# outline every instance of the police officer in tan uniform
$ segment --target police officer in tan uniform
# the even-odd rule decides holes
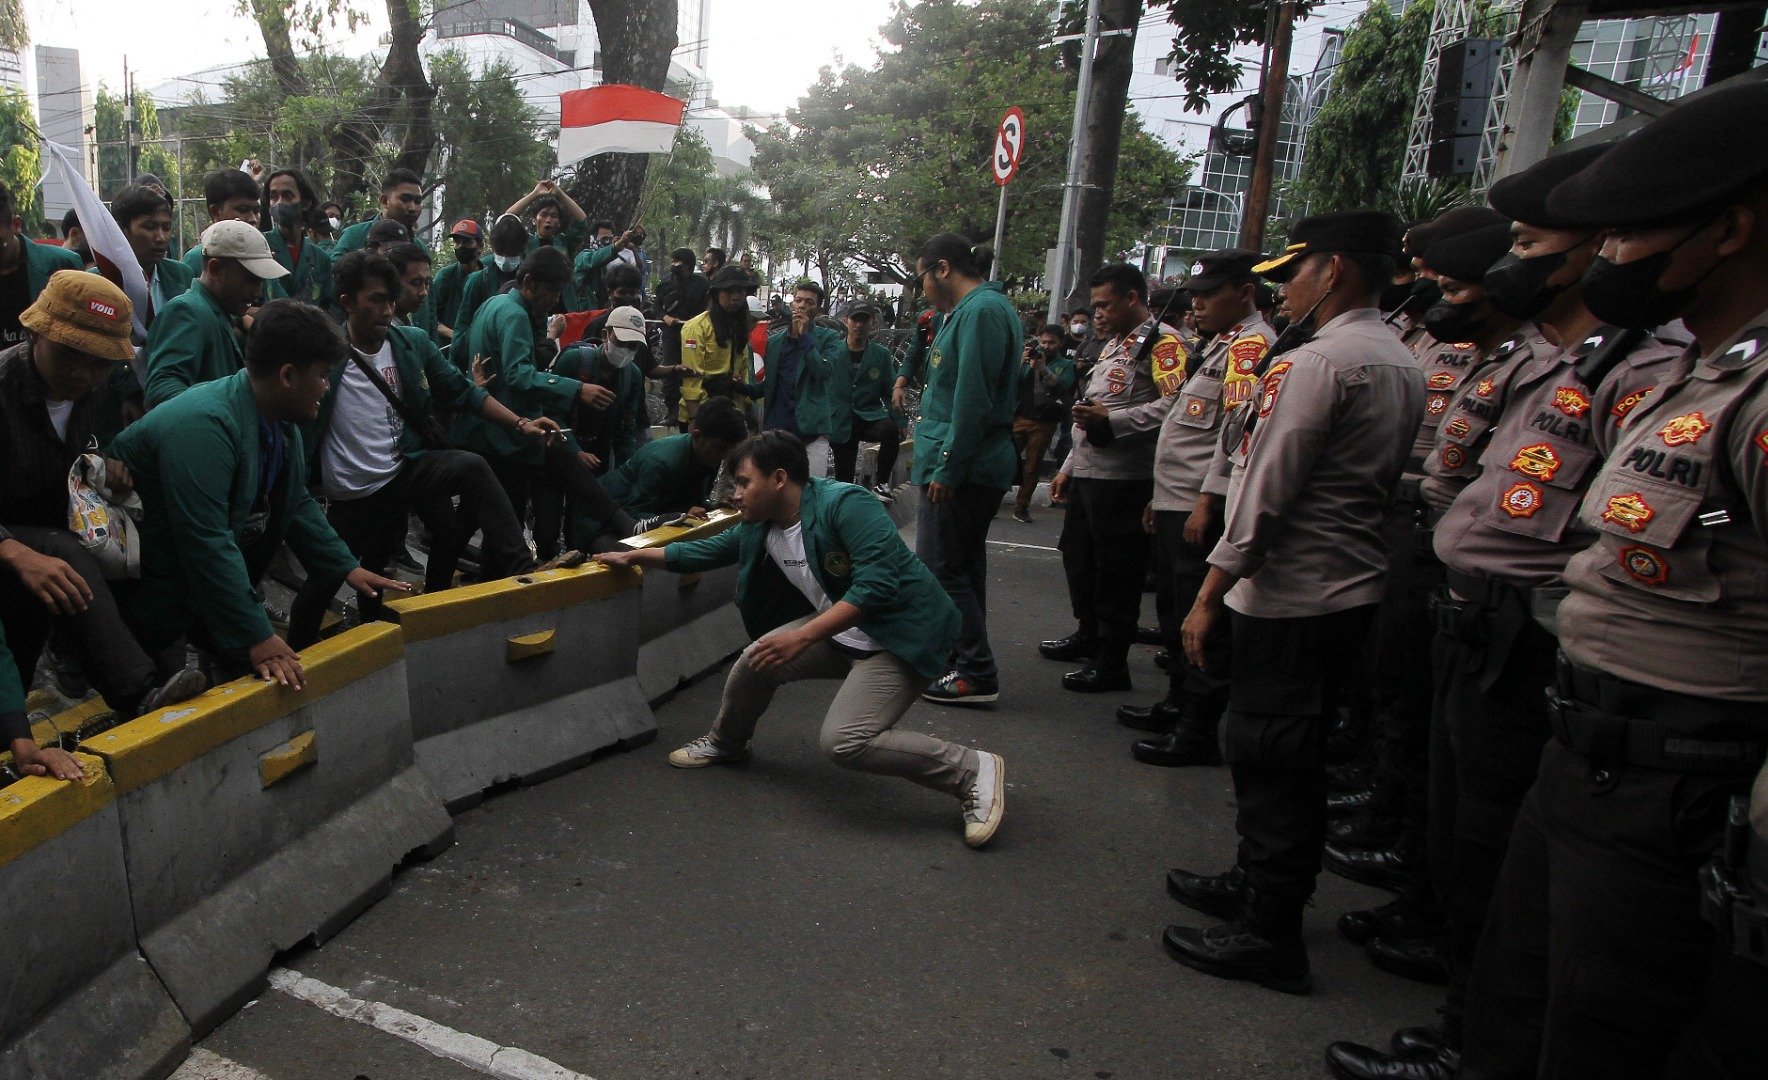
[[[1646,329],[1680,316],[1694,340],[1652,391],[1633,407],[1582,504],[1581,521],[1598,539],[1566,565],[1568,596],[1557,611],[1561,655],[1548,708],[1552,733],[1512,835],[1469,983],[1461,1076],[1469,1080],[1523,1076],[1658,1077],[1700,995],[1713,930],[1701,917],[1697,873],[1720,843],[1728,800],[1747,791],[1768,750],[1768,144],[1745,134],[1768,129],[1768,86],[1756,84],[1710,92],[1650,123],[1552,191],[1545,207],[1571,227],[1608,229],[1598,256],[1582,279],[1583,302],[1597,318],[1625,329]]]
[[[1255,308],[1259,279],[1251,268],[1263,258],[1255,253],[1229,249],[1199,257],[1186,284],[1196,328],[1206,339],[1160,429],[1155,453],[1153,498],[1143,516],[1144,527],[1156,537],[1157,606],[1163,642],[1167,646],[1169,686],[1165,698],[1150,707],[1122,706],[1116,711],[1119,721],[1132,728],[1165,733],[1158,738],[1141,740],[1131,747],[1135,759],[1163,767],[1221,763],[1216,734],[1227,697],[1230,654],[1226,620],[1208,646],[1209,663],[1203,667],[1186,664],[1179,629],[1208,571],[1207,557],[1221,533],[1222,497],[1202,491],[1220,440],[1230,373],[1242,376],[1248,387],[1275,334]]]
[[[1147,307],[1148,285],[1141,271],[1127,264],[1111,264],[1098,271],[1090,281],[1096,331],[1106,340],[1072,411],[1074,447],[1051,482],[1051,499],[1068,503],[1059,545],[1077,629],[1071,636],[1040,643],[1040,654],[1054,660],[1088,659],[1086,666],[1063,675],[1062,686],[1072,692],[1091,693],[1131,689],[1126,655],[1136,636],[1142,589],[1151,548],[1142,526],[1142,512],[1151,499],[1156,436],[1184,381],[1189,357],[1177,330],[1161,322]]]
[[[1467,976],[1518,807],[1531,784],[1549,733],[1545,692],[1552,679],[1556,637],[1535,616],[1549,617],[1566,562],[1593,539],[1575,512],[1628,414],[1664,373],[1678,351],[1645,333],[1606,326],[1585,306],[1578,282],[1596,254],[1598,231],[1570,223],[1545,208],[1546,195],[1607,148],[1556,156],[1494,185],[1489,200],[1516,223],[1503,231],[1513,246],[1484,274],[1484,299],[1510,318],[1533,320],[1551,350],[1517,352],[1517,359],[1475,379],[1503,387],[1483,396],[1465,386],[1438,438],[1436,460],[1453,450],[1482,458],[1471,474],[1459,469],[1449,482],[1456,493],[1434,532],[1435,549],[1446,567],[1446,585],[1432,600],[1434,692],[1430,748],[1429,865],[1436,892],[1447,912],[1449,988],[1441,1025],[1396,1032],[1392,1055],[1350,1042],[1329,1046],[1328,1060],[1336,1076],[1350,1080],[1449,1080],[1457,1066]],[[1402,946],[1377,938],[1368,943],[1373,957]]]
[[[1205,665],[1204,645],[1218,622],[1232,616],[1233,672],[1226,723],[1241,842],[1235,868],[1213,877],[1173,870],[1167,885],[1184,904],[1232,921],[1214,928],[1168,927],[1163,942],[1176,960],[1210,974],[1252,980],[1283,992],[1304,993],[1312,986],[1300,919],[1318,875],[1326,825],[1325,741],[1341,672],[1356,663],[1380,594],[1387,560],[1379,533],[1382,513],[1405,463],[1407,441],[1423,410],[1423,386],[1416,360],[1382,322],[1376,300],[1393,275],[1400,225],[1389,213],[1352,210],[1306,218],[1295,225],[1288,251],[1257,269],[1285,281],[1289,304],[1302,324],[1319,326],[1312,341],[1278,357],[1265,371],[1256,407],[1237,439],[1223,536],[1209,557],[1211,568],[1182,630],[1188,660]]]

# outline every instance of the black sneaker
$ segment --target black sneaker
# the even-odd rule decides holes
[[[880,501],[888,504],[894,502],[894,495],[889,483],[880,483],[873,486],[870,490]]]
[[[966,706],[988,704],[999,701],[998,684],[983,684],[974,682],[954,670],[933,683],[922,695],[925,700],[937,704],[951,706]]]

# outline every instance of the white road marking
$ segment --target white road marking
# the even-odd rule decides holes
[[[358,999],[339,989],[287,969],[276,968],[268,974],[271,987],[339,1017],[364,1024],[418,1046],[435,1055],[453,1061],[500,1080],[593,1080],[588,1076],[567,1069],[551,1061],[518,1048],[501,1046],[488,1040],[443,1026],[411,1013],[380,1003]]]
[[[190,1055],[168,1080],[271,1080],[264,1074],[200,1047],[192,1050]]]
[[[989,540],[987,545],[1055,553],[1060,553],[1060,548],[1003,541]]]

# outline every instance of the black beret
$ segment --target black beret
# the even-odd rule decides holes
[[[1491,206],[1513,220],[1547,229],[1580,228],[1579,224],[1551,211],[1547,205],[1547,196],[1563,182],[1581,172],[1610,148],[1607,144],[1598,144],[1553,155],[1520,172],[1496,181],[1487,195]]]
[[[1294,225],[1290,234],[1290,243],[1284,253],[1254,267],[1254,271],[1274,280],[1284,281],[1294,273],[1295,261],[1305,255],[1319,253],[1369,254],[1392,257],[1399,244],[1400,220],[1386,211],[1350,210],[1326,213],[1303,218]]]
[[[1183,286],[1190,293],[1208,293],[1226,284],[1235,283],[1244,284],[1255,280],[1253,266],[1263,261],[1263,256],[1257,253],[1236,249],[1223,249],[1200,256],[1190,268],[1190,276]]]
[[[1768,127],[1768,84],[1754,83],[1717,90],[1674,107],[1669,113],[1646,124],[1636,135],[1613,144],[1586,168],[1559,184],[1547,197],[1548,210],[1570,224],[1581,226],[1627,226],[1672,221],[1696,215],[1768,177],[1768,141],[1759,137]]]
[[[1432,245],[1447,237],[1502,223],[1508,224],[1509,218],[1487,207],[1470,205],[1453,208],[1411,228],[1405,235],[1405,254],[1411,258],[1421,258]]]
[[[1487,270],[1511,249],[1512,240],[1509,223],[1489,225],[1472,231],[1446,237],[1437,241],[1421,256],[1426,267],[1448,278],[1471,284],[1481,283]]]

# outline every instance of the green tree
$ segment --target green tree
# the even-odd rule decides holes
[[[1171,56],[1175,77],[1185,89],[1185,110],[1200,113],[1208,111],[1211,95],[1231,92],[1239,87],[1244,66],[1232,56],[1236,46],[1264,44],[1268,39],[1276,0],[1156,0],[1148,5],[1151,11],[1164,8],[1175,31]],[[1319,0],[1304,0],[1296,5],[1297,19],[1306,18],[1319,4]],[[1387,6],[1372,2],[1371,8]]]
[[[806,258],[834,285],[833,272],[848,259],[909,286],[915,248],[932,233],[955,230],[979,240],[992,238],[998,191],[987,167],[999,119],[1009,106],[1020,106],[1027,119],[1023,162],[1007,193],[1008,217],[1002,276],[1026,278],[1042,273],[1044,253],[1056,236],[1077,78],[1050,42],[1056,0],[927,0],[917,4],[898,3],[880,33],[884,46],[872,67],[825,68],[784,124],[749,132],[757,147],[755,171],[775,202],[776,220],[759,239],[779,254]],[[1140,240],[1189,177],[1190,167],[1129,117],[1127,121],[1104,251],[1120,255]]]
[[[0,148],[0,182],[13,196],[19,216],[23,218],[28,232],[40,233],[43,224],[40,193],[36,186],[42,172],[43,164],[39,147],[41,138],[28,100],[24,94],[16,90],[0,90]]]
[[[482,218],[501,211],[532,190],[536,180],[552,173],[555,131],[542,124],[540,114],[522,97],[515,79],[517,71],[506,59],[495,59],[475,72],[463,54],[451,49],[431,58],[431,77],[438,91],[433,114],[437,138],[436,173],[445,179],[443,218],[450,223],[465,217]]]
[[[151,173],[159,177],[174,196],[181,196],[181,179],[175,149],[164,140],[155,104],[150,95],[138,88],[134,97],[135,110],[134,145],[139,153],[137,159],[131,163],[126,142],[124,97],[100,83],[95,97],[95,139],[98,144],[98,172],[96,189],[101,197],[109,199],[141,173]]]
[[[669,251],[683,246],[702,252],[706,246],[722,246],[733,254],[748,247],[757,233],[768,231],[772,205],[756,190],[753,175],[721,176],[705,139],[693,128],[683,127],[678,134],[671,154],[651,167],[638,214],[649,232],[653,267],[665,268]]]

